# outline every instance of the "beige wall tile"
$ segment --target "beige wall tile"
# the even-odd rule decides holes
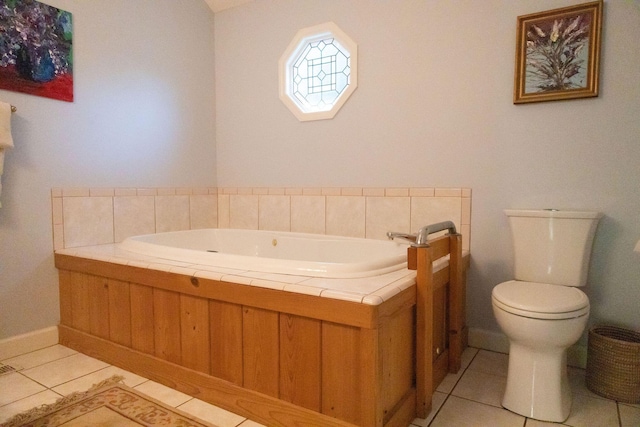
[[[157,195],[155,199],[156,232],[164,232],[171,231],[188,230],[190,227],[189,195]]]
[[[136,190],[138,196],[155,196],[159,193],[157,193],[157,189],[153,188],[140,188]]]
[[[326,219],[325,213],[326,209],[326,198],[323,196],[291,196],[291,231],[298,232],[320,234],[325,234],[326,229],[325,225]]]
[[[114,205],[114,234],[116,243],[123,241],[127,237],[144,234],[151,234],[156,232],[155,213],[155,200],[154,196],[124,196],[120,197],[114,197],[113,201]]]
[[[89,192],[91,197],[112,197],[114,194],[114,189],[112,188],[90,188]]]
[[[363,188],[363,195],[366,196],[378,196],[383,197],[385,194],[385,189],[383,188]]]
[[[341,188],[333,187],[326,187],[321,189],[321,191],[322,195],[329,196],[337,196],[341,195]]]
[[[191,229],[216,228],[218,223],[218,209],[217,196],[213,195],[203,194],[201,195],[194,195],[190,196],[190,223]]]
[[[56,197],[52,198],[52,223],[55,225],[63,224],[63,217],[62,198],[60,197]]]
[[[360,187],[347,187],[341,189],[341,195],[344,196],[362,196],[363,194],[363,189]]]
[[[435,193],[435,189],[433,188],[411,188],[410,191],[410,196],[415,197],[434,197]]]
[[[411,200],[409,197],[367,197],[366,202],[366,238],[387,239],[386,233],[390,231],[403,232],[410,232]]]
[[[259,229],[263,230],[282,231],[290,231],[291,227],[291,207],[290,196],[280,195],[261,195],[259,198]]]
[[[471,218],[471,199],[467,197],[465,197],[461,199],[461,224],[470,224]]]
[[[385,196],[390,197],[404,197],[409,196],[409,189],[407,188],[389,188],[385,189]]]
[[[111,197],[63,197],[63,204],[64,234],[64,243],[66,248],[110,243],[114,243],[114,231],[113,202]]]
[[[259,196],[249,195],[231,195],[229,205],[229,227],[232,228],[257,230],[259,225]]]
[[[117,196],[134,196],[138,195],[137,193],[137,189],[133,188],[116,188],[114,191],[114,195]]]
[[[326,196],[326,234],[350,237],[365,237],[365,197],[359,196]]]
[[[53,244],[54,250],[64,249],[65,248],[64,243],[64,228],[62,224],[54,224],[53,227]]]
[[[217,198],[218,208],[218,228],[230,228],[230,196],[228,195],[218,194]]]
[[[454,222],[458,231],[460,230],[461,222],[461,198],[457,197],[413,197],[411,203],[411,229],[414,233],[423,226],[449,220]]]
[[[65,197],[87,197],[91,194],[89,188],[79,187],[75,188],[66,188],[62,189],[62,196]]]

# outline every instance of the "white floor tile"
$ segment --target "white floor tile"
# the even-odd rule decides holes
[[[20,372],[24,375],[50,388],[54,387],[77,378],[110,366],[106,363],[80,353],[79,353]]]
[[[413,420],[412,425],[421,427],[425,427],[429,426],[429,424],[434,418],[440,409],[447,398],[447,394],[438,392],[434,392],[432,400],[432,410],[425,419],[417,418]]]
[[[151,397],[172,407],[176,407],[192,399],[192,397],[153,381],[147,381],[133,388],[134,389]]]
[[[570,416],[564,423],[574,427],[591,427],[595,426],[602,427],[615,427],[619,426],[618,419],[618,414],[616,402],[599,398],[592,397],[582,394],[574,394]]]
[[[20,413],[39,406],[47,404],[52,404],[62,397],[50,390],[45,390],[40,392],[0,407],[0,423],[2,423],[8,419]],[[0,395],[4,395],[4,389],[0,389],[3,390]]]
[[[508,372],[508,355],[506,354],[483,350],[480,350],[469,366],[469,370],[470,370],[506,377]]]
[[[45,390],[47,388],[19,373],[11,373],[0,376],[0,390],[3,390],[0,394],[0,406],[8,404]]]
[[[124,384],[130,387],[134,387],[148,380],[147,379],[132,373],[123,370],[113,366],[108,367],[84,376],[75,379],[52,388],[53,391],[62,395],[67,395],[76,392],[86,391],[94,385],[114,376],[115,375],[119,375],[124,377]]]
[[[427,419],[415,419],[410,426],[417,427],[437,426],[545,427],[561,426],[635,427],[640,426],[640,404],[620,404],[597,395],[586,388],[584,369],[569,368],[569,375],[574,401],[569,419],[563,424],[550,423],[529,419],[517,415],[500,407],[506,379],[508,355],[469,348],[462,354],[462,368],[458,374],[448,374],[434,395],[432,412]],[[94,384],[114,375],[122,375],[126,384],[140,392],[218,426],[265,427],[260,424],[139,376],[102,362],[60,345],[57,345],[2,361],[23,371],[0,376],[0,423],[14,415],[42,404],[54,403],[63,394],[88,389]]]
[[[640,405],[631,406],[624,404],[619,404],[620,415],[621,421],[621,427],[635,427],[640,426]]]
[[[10,365],[17,369],[28,369],[75,354],[76,351],[61,345],[55,345],[46,348],[1,361],[6,365]]]
[[[484,373],[485,372],[472,371],[470,367],[465,373],[452,392],[452,395],[464,398],[493,406],[500,407],[506,386],[506,377]]]
[[[177,408],[191,415],[218,426],[221,427],[233,427],[237,426],[246,419],[246,418],[205,402],[198,399],[191,399]]]
[[[525,418],[503,409],[467,400],[454,396],[450,396],[445,403],[430,427],[523,427],[525,424]]]

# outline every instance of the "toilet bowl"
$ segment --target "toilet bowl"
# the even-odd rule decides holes
[[[509,364],[506,389],[502,403],[503,407],[521,415],[544,421],[561,422],[568,418],[571,406],[571,395],[566,368],[566,354],[568,348],[579,340],[586,326],[589,312],[589,303],[585,294],[577,288],[546,284],[514,281],[500,283],[493,289],[492,298],[493,311],[499,325],[510,341]]]
[[[507,409],[524,416],[544,421],[563,422],[569,417],[571,406],[571,396],[566,367],[567,349],[579,340],[587,324],[590,307],[588,297],[578,288],[586,284],[588,266],[594,234],[601,214],[594,212],[543,210],[506,210],[511,230],[515,259],[515,279],[496,285],[492,292],[492,308],[498,324],[509,340],[509,362],[507,382],[502,404]]]

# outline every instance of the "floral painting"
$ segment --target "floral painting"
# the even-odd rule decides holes
[[[598,68],[602,1],[591,3],[524,16],[518,18],[518,35],[516,59],[516,90],[514,96],[515,103],[597,96]]]
[[[0,0],[0,89],[11,90],[66,101],[73,101],[72,14],[34,0]]]

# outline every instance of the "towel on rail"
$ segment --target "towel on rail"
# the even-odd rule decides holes
[[[0,193],[1,195],[2,187],[1,179],[3,174],[5,151],[8,148],[13,148],[14,146],[11,131],[11,105],[0,101]],[[2,206],[0,201],[0,207]]]

